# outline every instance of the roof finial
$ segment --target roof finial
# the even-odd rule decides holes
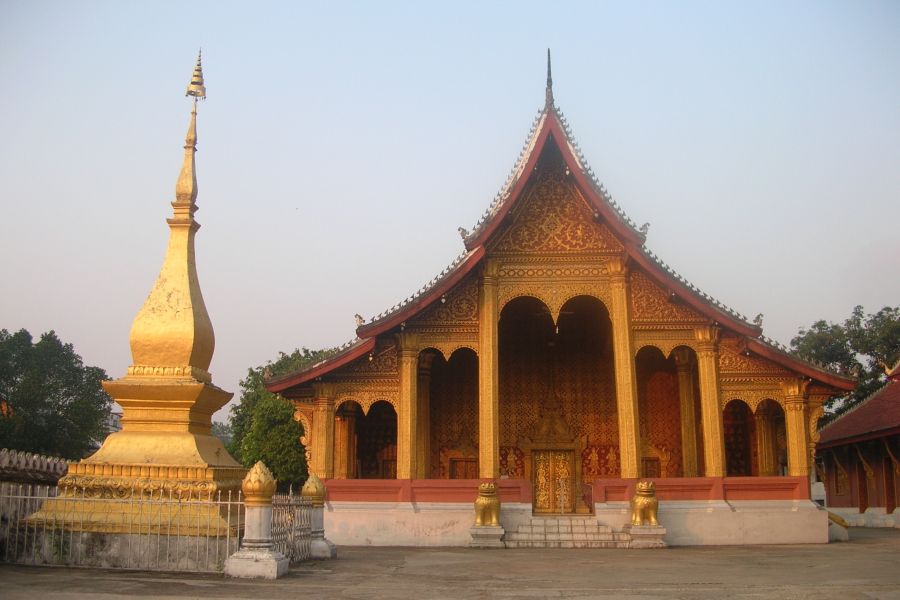
[[[545,108],[554,108],[554,103],[552,84],[551,61],[550,49],[548,47],[547,52],[547,75],[545,97]]]
[[[198,53],[197,61],[193,71],[191,81],[186,92],[186,96],[191,96],[196,99],[202,100],[206,98],[206,90],[203,77],[201,60],[202,56],[202,47]]]

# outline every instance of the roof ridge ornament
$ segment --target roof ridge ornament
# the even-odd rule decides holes
[[[547,74],[545,94],[545,109],[554,109],[554,101],[552,85],[552,79],[551,58],[550,47],[547,50]]]

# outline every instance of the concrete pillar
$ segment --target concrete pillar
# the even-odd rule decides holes
[[[723,419],[720,401],[718,344],[720,332],[717,327],[707,326],[695,329],[695,339],[698,344],[697,354],[701,407],[701,416],[704,452],[705,476],[710,477],[725,477],[725,453]]]
[[[276,485],[272,474],[261,460],[248,473],[242,483],[245,507],[245,530],[239,551],[226,559],[225,566],[225,574],[232,577],[245,578],[275,579],[287,573],[289,566],[289,560],[274,548],[271,531],[272,523],[272,499]]]
[[[311,533],[310,558],[317,560],[332,559],[338,557],[335,545],[325,537],[324,526],[324,505],[326,490],[325,486],[315,474],[311,474],[301,490],[301,495],[311,502]]]
[[[697,444],[697,428],[695,408],[695,398],[692,365],[692,353],[690,349],[683,347],[674,349],[674,357],[677,370],[680,411],[682,450],[682,469],[684,477],[698,477]]]
[[[485,265],[481,291],[479,312],[480,328],[479,354],[478,359],[479,375],[479,476],[485,479],[495,479],[499,477],[499,331],[499,315],[496,264],[489,261]]]
[[[623,257],[609,262],[611,297],[610,315],[612,326],[619,440],[621,478],[636,478],[640,476],[640,438],[638,402],[630,313],[631,309],[628,279],[628,270]]]
[[[399,352],[399,400],[397,446],[397,479],[412,479],[416,477],[417,471],[417,458],[416,443],[418,439],[418,408],[419,402],[417,393],[418,367],[418,356],[419,352],[417,335],[409,333],[401,333],[397,335]]]

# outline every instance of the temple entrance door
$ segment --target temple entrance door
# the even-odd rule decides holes
[[[532,460],[533,468],[534,504],[534,512],[542,514],[562,514],[575,512],[575,467],[573,450],[542,450],[533,450]]]

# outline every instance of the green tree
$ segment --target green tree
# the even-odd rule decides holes
[[[336,353],[337,349],[310,350],[306,347],[287,354],[282,352],[274,362],[270,361],[264,365],[248,369],[247,377],[240,382],[241,395],[238,404],[231,406],[229,420],[232,437],[228,450],[237,460],[246,466],[251,466],[256,460],[250,461],[243,455],[243,439],[250,430],[255,409],[262,400],[276,397],[265,389],[264,381],[267,376],[272,377],[289,373],[322,361]],[[295,443],[299,446],[299,440]]]
[[[0,395],[6,406],[0,408],[0,446],[25,451],[74,459],[82,458],[93,447],[104,438],[112,401],[102,388],[101,382],[108,379],[104,370],[97,367],[85,366],[71,344],[63,344],[52,330],[43,334],[35,344],[31,335],[25,328],[13,334],[4,329],[0,333]]]
[[[300,443],[299,439],[304,433],[301,424],[293,419],[294,409],[291,402],[278,396],[271,395],[259,400],[254,409],[249,428],[241,440],[241,455],[247,467],[262,459],[277,480],[279,491],[286,491],[290,485],[296,489],[306,480],[308,473],[304,447]]]
[[[791,342],[791,348],[802,357],[820,362],[827,367],[840,373],[858,378],[858,388],[849,394],[830,399],[826,404],[826,409],[840,413],[848,409],[881,387],[885,379],[885,367],[892,367],[900,357],[900,307],[885,307],[876,313],[867,315],[862,306],[856,306],[849,318],[842,323],[832,323],[821,320],[815,322],[808,328],[801,328]]]

